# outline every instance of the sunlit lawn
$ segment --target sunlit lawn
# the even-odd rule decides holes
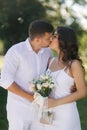
[[[0,56],[0,72],[4,61],[4,60],[3,56]]]
[[[9,130],[7,129],[8,125],[6,118],[6,108],[5,110],[6,104],[6,98],[7,94],[6,90],[5,90],[0,87],[0,130]],[[82,130],[87,130],[87,97],[77,102],[78,108],[80,115],[81,120]],[[1,56],[0,63],[0,67],[1,69],[3,63],[3,59]],[[86,83],[87,81],[87,74],[86,76]]]

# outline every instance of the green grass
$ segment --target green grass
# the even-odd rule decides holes
[[[2,67],[4,61],[4,57],[2,56],[0,56],[0,72]]]
[[[87,97],[77,102],[78,109],[80,116],[81,122],[82,130],[87,130]]]
[[[7,95],[7,91],[0,87],[0,130],[9,130],[7,129],[8,127],[8,123],[6,117],[6,101]]]

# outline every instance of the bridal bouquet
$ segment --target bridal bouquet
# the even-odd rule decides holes
[[[34,99],[35,99],[33,103],[39,104],[39,111],[38,116],[39,114],[39,119],[42,123],[46,123],[50,124],[52,122],[52,118],[53,114],[51,109],[48,109],[48,97],[50,94],[55,85],[54,84],[53,80],[51,76],[52,75],[43,74],[45,75],[41,75],[41,76],[37,78],[32,81],[30,86],[31,86],[32,91],[34,91]]]

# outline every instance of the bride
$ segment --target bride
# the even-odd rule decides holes
[[[50,73],[54,80],[56,85],[55,90],[52,91],[48,100],[48,104],[49,108],[52,108],[53,116],[53,120],[51,125],[47,124],[40,123],[40,125],[38,126],[36,126],[35,130],[48,130],[48,129],[53,130],[81,130],[81,127],[79,115],[76,103],[76,101],[86,96],[86,89],[85,78],[84,69],[82,65],[82,62],[78,54],[78,45],[76,37],[76,35],[73,29],[69,27],[57,27],[56,31],[53,37],[52,41],[50,45],[50,48],[54,50],[58,53],[58,57],[54,58],[53,57],[50,61],[49,67],[47,71],[47,73]],[[70,87],[74,85],[75,83],[76,87],[76,91],[73,93],[70,92]],[[34,130],[32,126],[32,129],[30,130]]]

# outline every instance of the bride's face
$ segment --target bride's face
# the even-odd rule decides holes
[[[59,50],[59,45],[58,34],[56,32],[53,36],[50,46],[49,46],[51,49],[56,51],[59,52],[60,48]]]

